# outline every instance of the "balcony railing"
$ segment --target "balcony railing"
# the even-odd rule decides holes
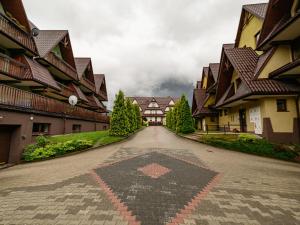
[[[75,92],[70,88],[58,82],[57,83],[58,85],[61,89],[60,93],[59,91],[56,92],[63,96],[67,98],[69,98],[71,95],[75,95]]]
[[[95,92],[95,85],[89,80],[83,77],[80,81],[81,84],[85,86],[85,87],[89,89],[93,92]]]
[[[17,79],[23,79],[28,68],[23,64],[5,55],[0,53],[0,72]]]
[[[54,53],[51,52],[46,55],[45,60],[46,60],[50,63],[55,67],[71,78],[71,79],[76,80],[77,80],[77,73],[75,69],[73,68],[68,64],[56,56]]]
[[[49,98],[19,89],[15,88],[6,85],[0,84],[0,105],[10,106],[19,109],[26,109],[48,113],[56,114],[62,117],[68,117],[66,116],[82,119],[101,122],[105,123],[109,123],[109,118],[105,115],[95,112],[79,107],[73,107],[70,105],[54,99]]]
[[[19,43],[20,44],[33,52],[36,52],[36,48],[33,40],[30,35],[17,26],[14,22],[11,21],[7,18],[4,15],[0,14],[0,31]]]

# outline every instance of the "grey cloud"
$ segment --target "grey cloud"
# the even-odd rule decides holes
[[[152,95],[159,92],[163,95],[180,95],[173,87],[177,86],[178,92],[185,92],[190,96],[188,89],[192,89],[191,84],[201,78],[202,67],[211,62],[219,62],[222,44],[234,42],[236,34],[242,4],[255,3],[259,0],[244,0],[240,1],[232,0],[208,0],[204,1],[194,0],[95,0],[78,1],[74,0],[57,0],[47,1],[23,0],[29,18],[42,29],[70,29],[73,49],[75,56],[92,56],[94,72],[106,74],[107,86],[110,100],[108,104],[110,108],[116,92],[121,89],[129,95]]]

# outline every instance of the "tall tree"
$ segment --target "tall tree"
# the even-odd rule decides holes
[[[135,112],[136,116],[136,129],[140,129],[142,125],[142,119],[140,110],[139,106],[135,104],[134,107]]]
[[[110,125],[110,135],[115,136],[127,136],[130,131],[130,127],[127,115],[127,112],[125,102],[124,93],[120,90],[118,94],[117,93],[116,98],[114,102],[113,112],[112,113]]]
[[[194,127],[194,123],[192,115],[191,109],[187,100],[187,99],[184,98],[184,101],[182,103],[182,124],[180,132],[185,134],[194,132],[195,131]]]
[[[129,132],[131,133],[135,131],[136,129],[136,118],[135,114],[136,115],[134,110],[133,105],[130,99],[128,97],[126,100],[126,110],[127,116],[129,123]]]

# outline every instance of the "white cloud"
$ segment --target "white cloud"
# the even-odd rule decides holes
[[[167,94],[168,90],[157,91],[159,87],[167,87],[166,83],[173,79],[182,83],[184,87],[199,80],[202,68],[211,62],[218,62],[222,44],[234,42],[237,30],[242,4],[247,4],[261,2],[257,0],[242,1],[230,0],[208,0],[204,1],[194,0],[107,0],[87,0],[83,1],[67,0],[38,1],[34,0],[23,0],[29,18],[41,29],[69,29],[75,56],[85,56],[92,57],[94,70],[95,73],[105,73],[111,106],[115,93],[120,89],[131,95],[146,95]],[[170,95],[175,93],[170,89]]]

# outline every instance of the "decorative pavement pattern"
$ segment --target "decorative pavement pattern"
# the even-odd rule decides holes
[[[21,224],[52,225],[131,225],[135,224],[146,225],[158,225],[162,224],[173,225],[236,225],[240,224],[257,225],[285,225],[300,224],[300,192],[298,188],[290,189],[290,181],[286,182],[278,180],[276,187],[272,186],[276,177],[272,177],[265,179],[255,175],[251,171],[248,173],[237,170],[232,173],[228,172],[221,177],[196,156],[188,150],[182,149],[165,149],[121,148],[121,149],[92,171],[60,182],[37,186],[0,189],[0,224],[7,225]],[[221,162],[218,166],[212,165],[214,169],[229,171],[227,164]],[[289,175],[295,177],[297,176],[291,171]]]

